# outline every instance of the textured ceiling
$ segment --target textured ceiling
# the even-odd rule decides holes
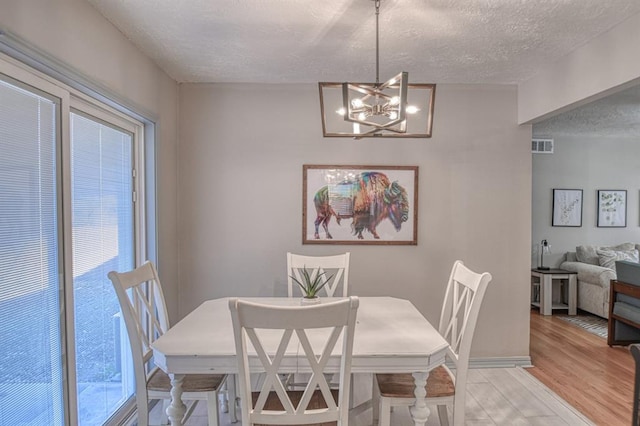
[[[374,3],[370,0],[332,0],[320,1],[286,0],[87,0],[127,37],[178,82],[272,82],[375,81],[375,28]],[[401,71],[408,71],[411,83],[515,83],[528,79],[540,69],[562,57],[623,21],[626,17],[640,12],[640,0],[382,0],[380,12],[380,77],[382,81]]]
[[[370,0],[87,0],[129,39],[178,82],[196,82],[315,83],[319,81],[375,81],[375,26],[374,3]],[[410,83],[485,83],[512,84],[528,79],[544,68],[640,11],[640,0],[382,0],[380,10],[380,79],[384,81],[400,71],[408,71]],[[534,125],[534,135],[542,137],[563,134],[640,137],[640,89],[633,88],[556,116]]]
[[[562,113],[533,126],[533,134],[537,137],[552,137],[560,135],[567,135],[591,137],[640,137],[640,86],[631,88],[566,112]]]

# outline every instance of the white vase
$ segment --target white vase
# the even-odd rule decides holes
[[[320,302],[320,298],[316,296],[317,297],[309,298],[305,297],[301,298],[300,304],[303,305],[312,305],[319,304]]]

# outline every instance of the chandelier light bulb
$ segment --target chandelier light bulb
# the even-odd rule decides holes
[[[389,113],[388,117],[393,120],[397,118],[398,116],[397,112],[393,111]]]
[[[409,114],[414,114],[421,110],[415,106],[411,105],[410,105],[408,106],[407,106],[405,111]]]
[[[347,113],[346,112],[345,108],[341,108],[337,110],[336,113],[342,116],[343,116]]]
[[[394,96],[389,100],[389,104],[393,106],[395,106],[399,105],[400,101],[399,97],[398,96]]]
[[[358,119],[362,121],[366,119],[366,114],[364,112],[360,112],[362,113],[358,114]]]
[[[361,108],[364,104],[361,98],[356,98],[351,101],[353,107],[356,108]]]

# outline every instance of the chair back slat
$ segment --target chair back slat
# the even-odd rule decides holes
[[[331,393],[327,378],[323,373],[327,363],[342,331],[341,327],[334,327],[329,338],[325,343],[321,356],[317,359],[306,332],[302,329],[295,330],[301,345],[312,370],[312,374],[306,387],[301,401],[299,405],[299,409],[303,407],[306,409],[316,387],[318,387],[322,393],[329,410],[338,410]]]
[[[324,278],[329,278],[328,282],[321,291],[321,295],[325,295],[329,297],[339,296],[346,297],[348,293],[348,285],[350,252],[344,254],[329,256],[309,256],[287,253],[288,296],[292,297],[297,294],[302,294],[299,287],[291,277],[292,275],[298,280],[302,282],[302,277],[301,272],[305,267],[313,279],[319,274],[325,273]],[[342,287],[342,291],[337,293],[338,287]]]
[[[330,422],[346,425],[348,416],[348,397],[350,390],[350,366],[358,298],[350,298],[309,306],[281,306],[267,305],[235,299],[229,301],[232,318],[238,363],[243,425],[262,424],[308,424]],[[287,356],[291,357],[291,345],[297,346],[296,362],[312,374],[297,404],[293,403],[280,376],[283,361]],[[339,400],[335,401],[325,374],[325,369],[338,346],[341,341]],[[255,404],[251,404],[252,398],[250,383],[251,365],[255,365],[255,361],[250,363],[249,358],[254,351],[265,377]],[[310,407],[312,397],[319,391],[322,396],[325,408]],[[277,410],[266,408],[268,399],[273,397],[274,392],[283,408]],[[277,337],[273,330],[281,330],[282,334]]]
[[[461,342],[468,324],[468,316],[474,295],[470,288],[466,287],[458,281],[454,280],[454,286],[453,295],[451,301],[451,316],[449,316],[449,322],[442,323],[440,332],[449,342],[454,352],[458,352]]]
[[[278,370],[290,341],[294,331],[290,329],[284,332],[279,343],[277,350],[273,358],[269,357],[264,348],[259,337],[254,328],[246,328],[244,331],[248,337],[258,356],[262,365],[266,372],[266,376],[261,389],[260,394],[254,408],[256,411],[263,411],[269,392],[273,389],[277,393],[283,406],[288,413],[294,413],[295,411],[293,404],[287,394],[283,384],[279,379]]]

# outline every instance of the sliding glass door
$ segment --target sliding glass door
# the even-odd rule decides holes
[[[144,185],[137,171],[144,158],[138,142],[142,139],[142,124],[89,98],[0,59],[0,426],[88,426],[118,424],[132,405],[135,386],[129,345],[117,298],[107,274],[112,271],[132,270],[146,256],[143,244],[144,209],[136,200]]]
[[[64,417],[62,340],[63,324],[60,313],[62,304],[61,257],[60,199],[58,190],[60,133],[59,120],[59,100],[26,85],[0,77],[0,343],[0,426],[31,425],[64,425]]]
[[[135,264],[133,154],[133,134],[93,117],[76,111],[71,113],[71,156],[73,277],[75,320],[76,368],[79,422],[83,425],[102,425],[133,393],[134,387],[129,350],[117,298],[107,274],[111,270],[122,271],[133,269]]]

